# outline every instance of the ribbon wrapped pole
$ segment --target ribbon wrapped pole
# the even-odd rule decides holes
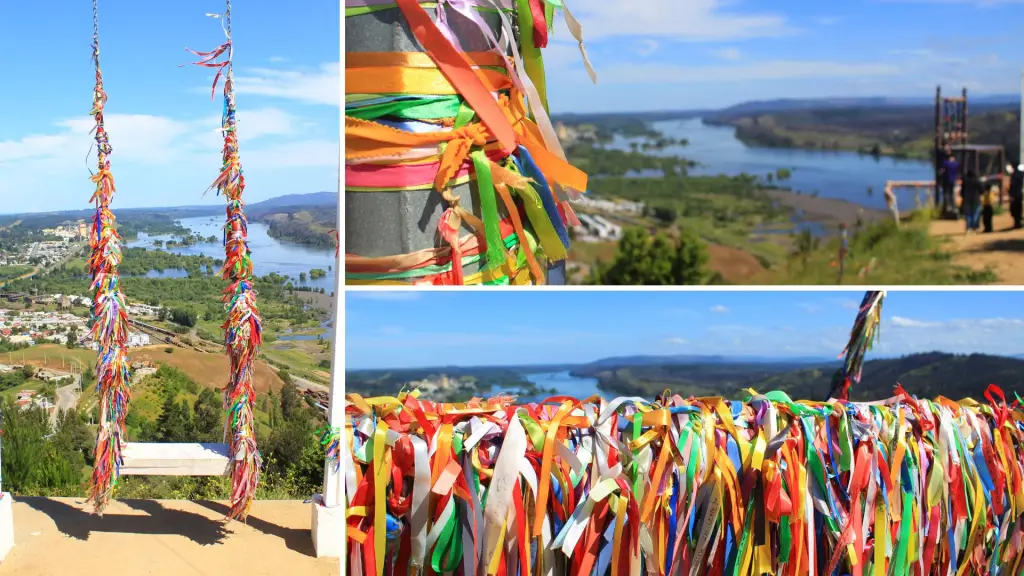
[[[96,512],[101,514],[110,499],[119,474],[122,444],[125,433],[125,419],[130,398],[130,365],[127,353],[128,325],[127,307],[121,288],[118,268],[122,258],[121,239],[116,229],[115,218],[109,206],[116,191],[109,158],[112,152],[104,122],[104,110],[107,99],[100,66],[97,0],[93,1],[94,30],[93,43],[93,59],[95,67],[95,84],[91,114],[95,120],[94,133],[98,170],[91,178],[96,187],[91,199],[96,209],[90,232],[90,255],[88,263],[94,295],[90,323],[90,335],[99,345],[96,372],[100,412],[94,462],[90,485],[90,501]]]
[[[863,298],[858,310],[848,342],[842,353],[845,357],[843,367],[834,375],[829,397],[844,400],[849,400],[849,395],[852,384],[860,381],[864,358],[875,342],[879,338],[882,307],[885,296],[885,291],[868,291]]]
[[[587,176],[567,162],[548,114],[542,55],[557,8],[562,11],[590,70],[582,43],[582,30],[561,0],[445,0],[420,4],[420,0],[348,0],[346,7],[346,282],[353,284],[539,284],[560,278],[569,243],[568,226],[579,223],[568,201],[586,190]]]
[[[653,400],[554,397],[540,403],[516,405],[508,397],[444,405],[421,400],[416,392],[381,399],[349,395],[346,427],[340,453],[346,460],[349,575],[444,574],[462,575],[747,575],[822,576],[1017,574],[1024,568],[1024,409],[1006,404],[1002,391],[992,385],[985,393],[986,401],[918,400],[897,387],[895,397],[879,402],[795,402],[782,392],[751,393],[743,401],[665,396]]]
[[[220,79],[224,78],[222,129],[224,140],[221,173],[211,187],[226,199],[226,219],[224,230],[225,260],[221,276],[230,282],[224,292],[226,320],[222,327],[225,332],[225,343],[230,366],[229,381],[225,389],[225,408],[227,412],[225,436],[230,434],[232,493],[228,518],[244,520],[247,516],[259,482],[262,463],[255,436],[253,370],[262,342],[262,328],[253,280],[253,268],[247,234],[247,221],[244,211],[243,195],[245,183],[239,156],[232,64],[233,60],[233,45],[231,35],[231,4],[229,0],[223,19],[227,41],[210,52],[192,52],[201,58],[196,65],[217,70],[213,86],[214,95]]]

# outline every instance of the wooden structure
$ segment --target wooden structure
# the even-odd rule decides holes
[[[998,194],[999,204],[1003,204],[1007,187],[1003,173],[1006,162],[1005,148],[1001,145],[971,144],[969,136],[968,96],[966,88],[962,89],[960,97],[943,97],[941,87],[937,87],[935,105],[934,169],[935,173],[935,206],[941,206],[941,186],[936,185],[942,177],[941,172],[944,159],[952,154],[960,167],[960,178],[964,177],[968,171],[973,171],[984,183],[987,187],[996,184],[999,188]]]

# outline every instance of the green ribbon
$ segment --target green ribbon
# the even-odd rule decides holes
[[[518,23],[520,35],[520,44],[526,72],[536,87],[541,101],[539,104],[547,111],[548,109],[545,74],[543,59],[540,49],[535,46],[534,40],[532,12],[529,0],[516,0],[516,8],[518,12]],[[531,108],[537,104],[530,102]]]
[[[497,205],[497,195],[492,179],[490,161],[484,150],[476,150],[471,153],[471,158],[474,165],[481,212],[483,219],[485,237],[487,245],[486,249],[487,259],[485,270],[494,270],[500,267],[505,263],[507,255],[502,242],[500,226],[500,218]]]
[[[464,105],[460,96],[431,96],[423,95],[415,98],[406,98],[362,106],[346,107],[345,116],[367,120],[374,120],[384,117],[393,117],[405,120],[435,120],[455,117]]]

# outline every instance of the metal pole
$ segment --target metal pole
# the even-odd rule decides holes
[[[344,264],[339,256],[334,267],[335,273],[333,319],[331,329],[333,333],[333,342],[328,414],[328,427],[341,430],[341,441],[345,443],[344,388],[344,317],[345,313],[344,300]],[[343,478],[342,469],[329,459],[325,459],[323,490],[324,507],[332,507],[341,505],[343,501]],[[339,200],[337,207],[337,221],[341,223],[345,212],[345,205]],[[350,464],[346,462],[340,462],[341,468]]]
[[[934,168],[935,180],[935,207],[940,206],[941,194],[940,172],[944,158],[942,158],[943,146],[941,106],[941,86],[936,87],[935,116],[935,144],[934,148],[935,162]]]
[[[1024,70],[1022,70],[1021,77],[1021,102],[1020,109],[1019,128],[1020,132],[1018,165],[1024,164]]]

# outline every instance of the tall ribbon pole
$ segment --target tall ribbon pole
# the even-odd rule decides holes
[[[91,481],[90,501],[100,515],[109,501],[119,473],[127,407],[130,400],[130,367],[127,354],[128,320],[127,309],[121,289],[118,268],[122,258],[121,241],[110,206],[115,190],[109,159],[112,150],[104,124],[104,110],[107,98],[104,88],[100,63],[98,13],[98,0],[93,0],[93,59],[95,67],[95,86],[91,114],[95,120],[94,132],[98,171],[90,177],[96,187],[91,199],[96,209],[90,236],[91,253],[88,264],[92,279],[91,286],[94,292],[90,323],[92,338],[99,344],[96,371],[100,413],[94,464]]]
[[[195,65],[217,69],[211,97],[215,94],[220,78],[224,76],[222,130],[224,139],[221,174],[210,187],[226,198],[226,220],[224,228],[225,261],[221,276],[230,282],[224,297],[226,320],[223,325],[226,349],[230,362],[229,381],[225,389],[226,430],[230,426],[230,444],[232,488],[229,518],[243,520],[247,517],[258,486],[262,462],[255,438],[253,369],[262,341],[262,326],[256,303],[256,293],[253,282],[253,269],[247,234],[247,222],[242,199],[245,183],[239,156],[233,78],[233,46],[231,32],[231,3],[227,0],[223,19],[226,42],[210,52],[192,52],[201,58]],[[218,18],[222,15],[209,15]]]

